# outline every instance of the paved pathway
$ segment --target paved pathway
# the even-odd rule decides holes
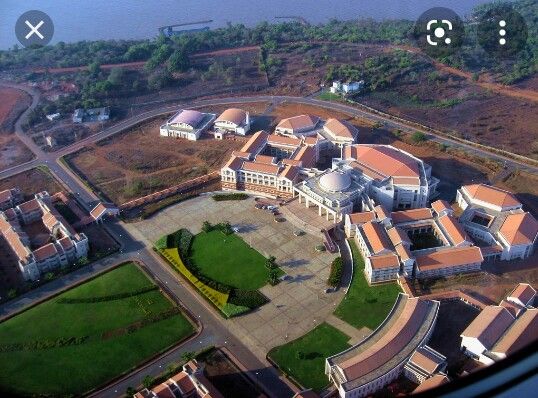
[[[333,326],[350,337],[349,344],[354,345],[361,341],[370,334],[371,334],[372,330],[366,327],[358,329],[350,325],[336,316],[331,314],[326,320],[327,323]]]

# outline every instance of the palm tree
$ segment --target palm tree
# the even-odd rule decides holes
[[[271,285],[276,285],[279,281],[279,274],[277,269],[271,269],[269,273],[269,281]]]
[[[271,255],[271,256],[268,257],[266,261],[266,266],[270,269],[275,269],[277,266],[276,261],[276,257]]]

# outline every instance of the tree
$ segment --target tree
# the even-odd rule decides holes
[[[204,221],[202,227],[202,231],[206,233],[211,231],[213,227],[212,226],[210,222],[206,221]]]
[[[271,255],[267,258],[266,263],[267,268],[272,269],[273,269],[277,268],[276,259],[276,257]]]
[[[196,355],[196,353],[192,351],[187,351],[183,353],[182,353],[181,357],[183,361],[187,362],[192,360],[195,359]]]
[[[160,69],[151,74],[148,79],[148,88],[154,90],[159,90],[169,85],[172,81],[172,77],[168,70],[164,69]]]
[[[269,272],[269,281],[271,285],[275,285],[278,284],[279,280],[279,274],[277,269],[271,269]]]
[[[142,383],[145,388],[151,388],[154,382],[154,378],[152,376],[148,375],[146,375],[143,379]]]
[[[125,72],[123,68],[113,68],[110,73],[107,80],[109,82],[113,85],[116,86],[122,86],[125,76]]]
[[[101,71],[101,66],[99,62],[97,61],[92,61],[88,66],[88,70],[92,76],[96,77],[97,76],[98,76]]]
[[[231,235],[233,232],[232,226],[231,226],[230,222],[226,221],[226,222],[221,223],[221,231],[226,235]]]
[[[13,288],[11,289],[9,289],[7,293],[8,298],[10,298],[11,299],[16,297],[17,295],[17,290]]]
[[[136,394],[136,390],[132,387],[131,386],[127,387],[125,394],[126,398],[131,398]]]
[[[168,70],[171,72],[182,72],[187,71],[190,65],[189,56],[185,50],[179,49],[181,50],[175,50],[169,58],[168,61]]]

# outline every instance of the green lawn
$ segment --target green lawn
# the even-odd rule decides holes
[[[191,248],[191,259],[194,264],[199,267],[202,274],[214,280],[240,289],[249,290],[255,290],[260,288],[266,284],[269,276],[269,270],[265,265],[266,259],[258,252],[247,245],[240,237],[235,234],[227,235],[218,230],[213,230],[209,232],[202,232],[194,237]]]
[[[322,91],[318,96],[319,99],[327,101],[336,101],[341,100],[343,99],[341,95],[329,92],[330,91]]]
[[[329,356],[336,354],[350,347],[348,343],[349,337],[329,324],[323,323],[308,333],[301,337],[284,345],[275,348],[270,351],[268,355],[279,367],[283,372],[290,375],[301,384],[304,388],[311,388],[319,392],[330,383],[328,378],[324,373],[325,359]]]
[[[136,328],[137,322],[171,309],[175,306],[156,289],[130,297],[100,302],[88,302],[72,304],[62,303],[62,299],[87,299],[137,291],[152,286],[152,282],[132,263],[120,267],[26,311],[0,324],[0,389],[26,395],[34,394],[53,395],[79,395],[134,367],[147,358],[193,333],[193,327],[183,315],[179,314]],[[54,344],[61,338],[83,337],[87,339],[78,345],[61,346],[57,344],[52,348],[36,348],[35,345],[50,342]],[[133,332],[127,333],[127,326],[135,327]]]
[[[348,292],[333,314],[348,323],[358,328],[367,327],[373,330],[384,320],[393,306],[400,290],[396,282],[373,286],[369,286],[364,275],[364,260],[354,241],[350,239],[349,241],[352,251],[354,262],[354,273],[352,282]]]

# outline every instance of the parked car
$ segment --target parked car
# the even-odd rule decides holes
[[[300,230],[295,230],[293,234],[298,237],[298,236],[302,236],[306,233],[304,231]]]
[[[258,203],[258,204],[255,205],[255,208],[258,209],[263,209],[263,205],[262,205]]]

